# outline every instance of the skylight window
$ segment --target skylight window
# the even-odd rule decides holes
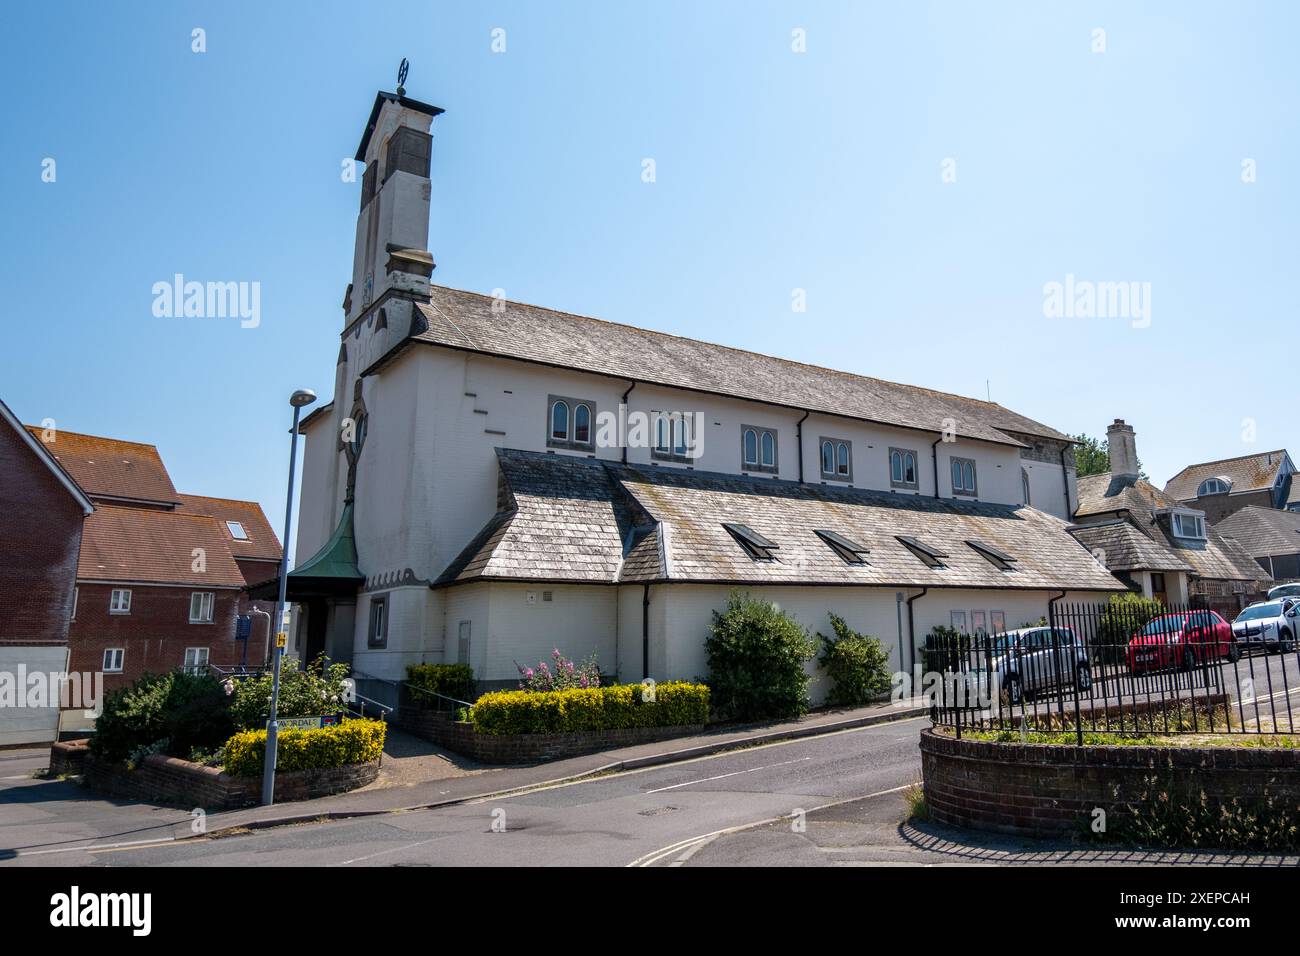
[[[742,524],[723,523],[723,527],[740,543],[750,557],[759,560],[773,560],[775,556],[771,553],[780,546]]]
[[[967,540],[966,544],[1001,570],[1006,571],[1015,570],[1016,557],[991,546],[975,540]]]
[[[824,541],[842,558],[849,564],[865,564],[865,555],[870,553],[868,548],[833,531],[823,530],[816,530],[816,534]]]
[[[225,523],[233,539],[241,541],[248,541],[249,537],[242,524],[238,521],[228,520]]]
[[[910,550],[920,560],[931,568],[942,568],[946,567],[944,560],[948,555],[926,545],[914,537],[900,535],[895,538]]]

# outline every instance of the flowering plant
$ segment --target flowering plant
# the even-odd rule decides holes
[[[534,667],[524,667],[515,662],[520,675],[519,689],[540,692],[563,690],[578,688],[595,688],[600,686],[600,673],[595,652],[583,662],[575,662],[568,659],[557,648],[552,651],[550,664],[544,661]]]

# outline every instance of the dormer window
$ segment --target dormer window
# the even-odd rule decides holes
[[[815,533],[839,555],[848,564],[866,564],[865,557],[869,552],[868,548],[836,532],[827,530],[816,530]]]
[[[915,450],[891,447],[889,450],[890,484],[892,488],[910,489],[915,491],[919,486],[917,466],[918,456]]]
[[[897,540],[916,556],[920,560],[929,567],[937,569],[947,568],[943,560],[949,555],[929,546],[914,537],[908,536],[895,536]]]
[[[743,425],[742,430],[742,470],[776,473],[778,469],[777,448],[777,436],[774,430],[755,426]]]
[[[1187,539],[1200,540],[1206,539],[1205,523],[1203,515],[1187,512],[1173,512],[1172,517],[1172,530],[1175,537]]]
[[[547,446],[554,448],[570,448],[578,450],[593,450],[595,445],[593,424],[596,416],[596,404],[590,401],[550,395],[548,402],[548,421]]]
[[[758,560],[773,560],[775,556],[772,552],[780,546],[745,525],[733,523],[723,523],[723,526],[742,547],[751,558]]]
[[[977,540],[967,540],[966,544],[1000,570],[1005,571],[1014,571],[1017,558],[1005,552]]]
[[[657,412],[651,412],[654,423],[654,440],[651,450],[651,457],[660,460],[684,462],[692,461],[695,444],[692,425],[695,417],[683,412]]]
[[[846,440],[830,438],[822,438],[820,443],[821,471],[822,478],[831,480],[852,481],[852,463],[851,442]]]
[[[1197,492],[1197,497],[1220,494],[1227,494],[1231,489],[1231,481],[1223,477],[1214,477],[1204,480],[1200,485]]]
[[[952,490],[954,495],[969,496],[976,496],[978,492],[976,478],[976,462],[971,459],[953,457],[951,461]]]

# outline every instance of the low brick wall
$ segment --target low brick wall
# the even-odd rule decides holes
[[[1211,806],[1237,798],[1252,802],[1269,796],[1300,805],[1300,751],[1251,747],[1214,746],[1190,747],[1088,746],[1002,743],[950,737],[927,728],[920,737],[924,789],[930,813],[940,823],[1019,836],[1054,837],[1083,833],[1097,807],[1110,813],[1138,803],[1153,779],[1178,793],[1204,793]]]
[[[492,735],[476,733],[470,723],[454,721],[448,714],[428,710],[409,708],[399,712],[396,724],[404,730],[432,743],[480,762],[492,764],[512,764],[535,763],[686,736],[702,732],[705,725],[683,725],[671,727],[629,728],[613,730],[549,734]]]
[[[95,759],[79,741],[75,744],[54,744],[51,755],[51,773],[80,773],[86,786],[108,796],[215,811],[234,809],[259,803],[262,779],[232,777],[217,769],[158,754],[148,755],[135,769]],[[373,782],[380,772],[377,761],[335,768],[276,773],[275,801],[306,800],[352,790]]]

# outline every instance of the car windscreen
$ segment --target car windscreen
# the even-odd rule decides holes
[[[1236,620],[1244,621],[1281,617],[1282,610],[1280,602],[1252,606],[1245,609],[1238,616]]]
[[[1166,634],[1173,634],[1181,632],[1183,628],[1183,617],[1161,617],[1150,622],[1141,629],[1140,634],[1147,636]]]

